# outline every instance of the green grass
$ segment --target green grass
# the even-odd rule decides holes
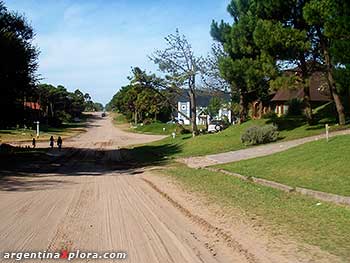
[[[319,247],[324,250],[341,257],[345,260],[350,258],[350,226],[349,222],[350,216],[350,209],[345,207],[324,203],[320,205],[315,205],[320,201],[293,193],[287,193],[274,189],[242,181],[232,176],[212,172],[205,170],[201,170],[191,169],[181,165],[177,165],[169,169],[165,172],[180,182],[190,191],[198,192],[205,195],[209,200],[217,203],[224,207],[232,207],[240,210],[245,214],[262,224],[273,233],[284,233],[297,239]]]
[[[296,187],[302,187],[341,195],[350,196],[350,159],[349,155],[350,151],[350,135],[331,137],[329,142],[323,140],[312,142],[290,149],[286,151],[267,156],[218,166],[218,167],[247,176],[251,176],[263,178]]]
[[[74,123],[70,124],[66,123],[63,127],[58,128],[50,127],[41,127],[40,134],[39,140],[46,140],[50,138],[51,135],[55,137],[60,136],[63,138],[67,138],[76,135],[86,130],[79,124]],[[0,130],[0,143],[13,142],[26,141],[30,141],[34,137],[36,137],[36,129],[17,129],[12,129]]]
[[[325,124],[328,123],[333,131],[344,127],[340,127],[336,125],[334,106],[331,102],[314,109],[315,125],[308,125],[305,118],[301,116],[290,117],[286,116],[278,118],[254,120],[250,120],[240,125],[233,125],[219,133],[213,134],[203,134],[194,138],[189,134],[183,135],[179,135],[174,139],[169,136],[162,140],[147,145],[151,151],[163,147],[166,151],[162,153],[156,153],[150,152],[144,154],[160,154],[169,158],[196,156],[200,156],[242,149],[247,147],[240,140],[242,134],[247,128],[255,125],[260,126],[268,124],[274,124],[278,126],[279,132],[279,141],[286,141],[325,133]],[[168,135],[175,129],[175,125],[171,124],[154,123],[147,125],[139,126],[132,130],[137,132]],[[350,128],[349,124],[344,128]],[[163,133],[163,127],[167,129]],[[171,149],[177,149],[173,153]],[[141,149],[144,151],[145,147]]]
[[[151,134],[162,135],[169,135],[174,132],[176,131],[176,124],[169,124],[157,122],[146,125],[138,125],[134,130],[134,131],[139,132]],[[162,129],[165,128],[165,130]]]
[[[128,123],[128,122],[125,116],[121,114],[112,112],[111,114],[113,114],[113,119],[115,124],[117,125],[124,124]]]
[[[48,125],[41,123],[40,126],[40,136],[38,140],[48,140],[52,136],[56,137],[61,136],[62,138],[66,138],[74,136],[85,131],[86,122],[90,115],[85,113],[81,116],[81,121],[77,122],[65,122],[59,127],[52,127]],[[0,143],[12,142],[27,141],[31,141],[36,135],[36,126],[34,123],[32,127],[28,127],[27,129],[21,128],[4,129],[0,130]]]
[[[147,145],[150,146],[159,147],[163,145],[172,146],[166,149],[177,148],[177,152],[166,151],[163,154],[169,157],[177,157],[200,156],[204,155],[237,150],[247,148],[243,143],[242,145],[240,138],[242,133],[249,127],[255,125],[264,125],[270,123],[269,120],[262,119],[260,120],[251,120],[241,125],[234,125],[219,133],[200,135],[194,138],[193,139],[191,134],[179,135],[174,139],[170,137],[170,136],[162,140]],[[323,123],[321,124],[310,126],[302,122],[298,118],[279,119],[280,124],[283,128],[280,130],[279,141],[285,141],[320,134],[325,132]],[[158,134],[162,134],[162,128],[165,125],[157,124],[146,125],[141,128],[137,128],[141,131],[146,131],[154,133],[157,128]],[[172,129],[167,129],[165,133],[169,131]],[[333,129],[336,129],[335,125]]]

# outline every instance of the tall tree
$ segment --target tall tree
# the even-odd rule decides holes
[[[294,87],[298,84],[298,88],[302,88],[304,92],[304,96],[303,100],[305,111],[305,116],[310,124],[312,121],[312,110],[310,100],[310,91],[308,79],[315,70],[316,62],[319,57],[319,53],[318,46],[314,43],[316,36],[312,27],[307,24],[303,16],[303,9],[308,0],[289,1],[281,0],[268,1],[262,0],[252,0],[250,6],[250,10],[258,19],[254,33],[254,41],[259,49],[263,50],[273,57],[276,64],[282,69],[291,65],[298,67],[300,81],[291,86]],[[289,76],[283,75],[279,81],[286,80],[288,85],[292,82],[293,75]]]
[[[313,27],[317,35],[317,43],[319,46],[322,53],[322,61],[326,67],[327,79],[330,90],[335,103],[338,114],[339,124],[344,126],[345,122],[345,114],[341,96],[338,91],[334,74],[336,67],[347,62],[350,50],[350,5],[349,1],[335,0],[311,0],[304,6],[303,13],[304,17],[308,24]]]
[[[249,93],[253,92],[260,96],[264,97],[268,90],[268,79],[274,74],[275,70],[272,59],[269,54],[260,50],[256,45],[253,34],[257,21],[256,17],[249,10],[249,1],[243,0],[232,0],[228,7],[228,11],[233,19],[233,23],[229,24],[222,21],[220,23],[213,21],[211,27],[211,36],[217,41],[222,44],[225,54],[219,58],[219,69],[222,77],[230,83],[232,93],[239,93],[240,109],[240,122],[245,122],[248,117]]]
[[[190,116],[193,134],[193,136],[198,135],[198,130],[196,122],[196,92],[197,88],[196,77],[200,74],[201,70],[200,66],[202,58],[195,56],[192,48],[185,36],[180,34],[178,30],[176,30],[175,34],[171,34],[165,38],[167,44],[167,48],[163,50],[157,50],[150,58],[154,63],[158,64],[160,70],[169,74],[168,79],[172,81],[178,89],[183,89],[187,91],[187,94],[190,100],[190,110],[191,116]]]
[[[1,59],[0,68],[0,82],[2,102],[0,104],[0,125],[4,126],[17,123],[22,119],[24,108],[24,102],[33,90],[37,79],[36,71],[37,65],[38,50],[32,43],[34,36],[34,32],[32,28],[27,22],[24,16],[14,12],[8,11],[3,2],[4,1],[0,1],[0,55]]]

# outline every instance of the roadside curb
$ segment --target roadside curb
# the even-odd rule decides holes
[[[303,195],[310,196],[316,199],[341,205],[345,205],[350,207],[350,197],[333,194],[304,188],[298,187],[292,187],[288,185],[283,184],[268,180],[260,178],[243,176],[243,175],[227,171],[228,170],[207,167],[203,167],[203,169],[213,172],[217,172],[233,176],[240,179],[245,181],[249,181],[257,184],[266,186],[286,192],[295,192]]]

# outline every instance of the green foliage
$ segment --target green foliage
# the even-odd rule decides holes
[[[82,113],[86,107],[86,103],[85,99],[89,97],[88,94],[84,94],[78,89],[73,92],[68,92],[63,86],[59,85],[56,87],[52,85],[48,84],[41,84],[35,89],[35,93],[31,96],[35,101],[39,101],[42,111],[41,121],[54,126],[58,126],[62,124],[62,122],[69,122],[76,118],[82,118]]]
[[[229,13],[231,14],[235,22],[231,25],[222,22],[219,24],[213,20],[211,28],[211,34],[214,39],[222,44],[225,54],[218,57],[218,64],[221,75],[231,86],[231,91],[240,95],[240,118],[241,122],[246,121],[248,116],[248,93],[252,91],[256,93],[259,97],[265,97],[268,91],[268,81],[275,73],[275,68],[272,57],[266,52],[262,52],[254,41],[254,32],[257,22],[256,16],[252,12],[248,12],[249,8],[249,2],[242,0],[232,1],[228,8]]]
[[[39,50],[32,44],[35,34],[33,29],[28,23],[25,17],[15,12],[10,11],[5,7],[4,3],[0,0],[0,56],[1,60],[0,67],[0,84],[1,92],[0,115],[0,127],[4,127],[17,124],[19,121],[23,121],[25,114],[23,104],[26,98],[32,93],[37,80],[37,75],[36,71],[38,66],[37,61]]]
[[[241,137],[241,141],[246,145],[252,145],[263,144],[273,142],[277,140],[278,138],[278,130],[276,126],[272,125],[266,125],[261,127],[259,126],[252,126],[245,130]]]
[[[273,123],[278,127],[279,135],[279,141],[286,141],[315,135],[324,134],[325,123],[331,125],[330,130],[333,131],[338,129],[335,118],[334,111],[329,109],[334,105],[328,104],[315,109],[315,117],[317,117],[318,123],[317,125],[309,125],[304,116],[286,117],[281,117],[273,119],[266,119],[250,120],[240,125],[231,125],[226,129],[219,133],[213,134],[207,134],[192,138],[191,135],[179,135],[174,139],[170,137],[164,139],[150,144],[149,145],[156,148],[166,147],[168,149],[176,148],[176,152],[169,151],[167,154],[168,157],[181,157],[198,156],[238,150],[248,147],[241,142],[241,136],[248,127],[255,126],[262,126]],[[152,124],[143,127],[151,126]]]
[[[349,1],[321,0],[309,0],[303,9],[303,16],[306,22],[313,28],[317,35],[314,44],[319,47],[321,54],[322,52],[321,61],[326,67],[327,79],[330,85],[330,87],[337,110],[340,125],[345,125],[345,116],[343,103],[341,100],[337,87],[337,78],[333,69],[339,67],[348,68],[347,66],[350,62],[350,37],[350,5]]]
[[[180,95],[181,89],[186,89],[190,103],[190,111],[191,115],[190,120],[193,132],[193,135],[199,134],[196,122],[196,95],[197,85],[196,78],[198,75],[202,75],[203,67],[202,69],[203,59],[200,57],[196,57],[191,45],[185,36],[180,34],[179,30],[177,28],[175,34],[169,34],[165,39],[167,46],[164,50],[157,50],[149,57],[153,62],[158,65],[159,69],[168,75],[166,77],[169,83],[166,88],[170,93],[174,92]],[[172,108],[177,111],[176,107]]]
[[[183,135],[186,134],[190,134],[191,132],[191,131],[182,125],[178,124],[176,127],[176,133],[179,134]]]
[[[288,101],[288,108],[287,115],[290,116],[297,116],[302,115],[304,106],[302,100],[295,98]]]
[[[274,119],[278,118],[278,116],[274,111],[270,111],[267,113],[262,115],[262,118],[265,119]]]
[[[219,111],[223,104],[223,102],[220,98],[216,97],[212,97],[209,102],[208,108],[208,112],[211,117],[214,117],[218,115]]]
[[[113,97],[111,101],[108,104],[108,108],[117,111],[122,114],[124,114],[129,121],[133,120],[138,122],[142,122],[147,119],[151,119],[165,121],[169,120],[171,111],[167,98],[166,91],[161,90],[158,85],[161,80],[154,75],[149,75],[140,69],[135,67],[133,70],[133,76],[129,78],[130,80],[130,84],[121,88]]]

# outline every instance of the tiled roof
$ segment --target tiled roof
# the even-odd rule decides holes
[[[328,86],[326,82],[323,77],[323,73],[321,72],[316,72],[314,73],[313,73],[310,79],[309,86],[310,84],[310,101],[330,101],[331,99]],[[304,91],[301,87],[300,89],[282,89],[278,90],[274,97],[273,97],[271,101],[287,101],[291,99],[296,98],[302,99],[304,96]]]
[[[41,108],[40,104],[37,102],[24,102],[24,106],[34,110],[40,110]]]

